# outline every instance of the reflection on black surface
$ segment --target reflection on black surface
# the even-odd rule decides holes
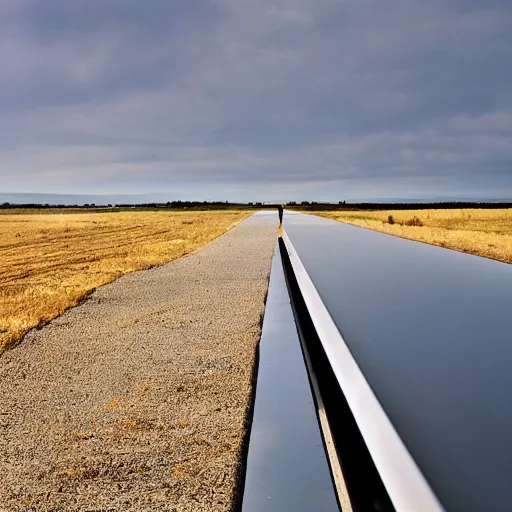
[[[394,508],[364,441],[343,393],[333,372],[312,321],[294,275],[284,242],[280,239],[281,251],[288,285],[292,298],[296,320],[302,338],[314,369],[335,445],[342,469],[351,504],[354,511],[380,512],[394,512]]]
[[[510,265],[415,242],[308,215],[290,215],[285,213],[284,228],[355,359],[397,431],[443,505],[448,510],[471,512],[510,510],[509,490],[512,473],[512,271]]]
[[[313,401],[279,255],[278,250],[274,257],[260,345],[259,364],[253,421],[251,431],[242,508],[243,512],[330,512],[339,510],[319,428]]]

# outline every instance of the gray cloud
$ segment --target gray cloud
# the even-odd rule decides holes
[[[59,0],[3,1],[0,7],[0,176],[3,190],[82,192],[163,192],[206,198],[232,193],[233,199],[302,198],[334,199],[367,196],[512,195],[512,6],[509,1],[435,0],[430,2],[361,0],[196,0],[189,2],[155,0],[144,6],[137,0],[87,1]]]

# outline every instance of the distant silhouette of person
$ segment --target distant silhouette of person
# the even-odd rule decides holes
[[[278,205],[278,212],[280,225],[282,225],[283,219],[283,207],[282,205]]]

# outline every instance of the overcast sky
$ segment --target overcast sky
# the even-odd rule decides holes
[[[512,197],[512,0],[134,0],[0,0],[0,192],[119,193],[161,193],[173,198],[238,200],[293,199],[335,200],[377,197],[432,197],[445,196]]]

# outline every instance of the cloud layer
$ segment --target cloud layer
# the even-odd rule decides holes
[[[418,0],[200,0],[152,0],[148,5],[136,0],[26,0],[4,0],[0,6],[0,175],[3,191],[121,193],[166,192],[171,197],[210,199],[341,199],[394,196],[512,196],[512,4],[507,0],[433,0],[425,3]]]

